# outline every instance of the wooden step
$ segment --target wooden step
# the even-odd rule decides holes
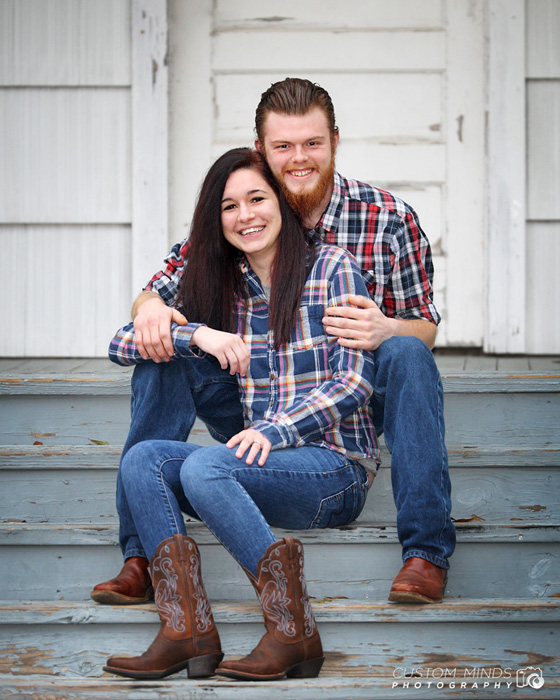
[[[545,677],[558,676],[560,601],[495,600],[447,601],[439,605],[409,606],[349,600],[314,600],[313,605],[327,657],[323,678],[366,678],[393,677],[401,680],[418,668],[460,669],[489,667],[518,669],[530,665],[538,665]],[[102,669],[107,656],[114,653],[138,654],[145,650],[157,632],[159,621],[154,606],[103,606],[92,604],[61,602],[20,602],[0,601],[0,631],[2,652],[0,673],[19,677],[36,674],[75,678],[109,677]],[[218,602],[211,605],[226,654],[244,655],[250,651],[263,633],[262,615],[256,602]]]
[[[85,445],[98,444],[121,445],[126,437],[129,421],[130,372],[103,376],[74,374],[66,376],[55,374],[40,377],[19,375],[0,377],[0,394],[4,395],[0,407],[0,420],[4,426],[0,441],[8,445],[31,445],[38,442],[48,445]],[[527,372],[521,375],[504,372],[462,373],[443,376],[447,443],[463,447],[478,446],[542,447],[560,444],[560,373]]]
[[[0,447],[0,520],[5,521],[45,522],[60,523],[117,522],[114,488],[121,447],[96,445],[82,446],[17,446]],[[488,522],[520,521],[524,523],[549,521],[555,518],[560,487],[560,445],[539,448],[507,447],[488,448],[449,446],[449,457],[453,494],[452,518],[460,520],[475,518]],[[384,448],[382,465],[359,520],[390,524],[397,522],[391,486],[389,453]],[[212,440],[201,427],[199,442]]]
[[[115,525],[34,524],[10,523],[0,525],[0,568],[2,572],[3,597],[12,599],[57,600],[87,600],[93,585],[113,577],[122,567],[122,558],[117,545],[117,529]],[[515,523],[489,524],[476,522],[458,524],[458,545],[451,561],[452,566],[446,595],[450,598],[551,598],[560,594],[560,526],[556,524],[524,524]],[[344,528],[300,531],[292,533],[304,543],[306,555],[306,572],[311,594],[318,598],[340,596],[353,599],[386,600],[391,583],[401,566],[401,550],[394,526],[359,523]],[[252,599],[253,591],[238,565],[202,524],[187,523],[188,531],[199,544],[207,590],[212,599]],[[287,532],[276,530],[279,538]]]

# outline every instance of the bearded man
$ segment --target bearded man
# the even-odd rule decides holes
[[[324,88],[305,79],[289,78],[272,85],[262,96],[255,114],[256,148],[262,152],[291,205],[316,240],[342,247],[357,257],[370,297],[349,297],[347,305],[327,309],[323,321],[326,333],[337,338],[339,344],[372,353],[377,372],[370,406],[379,436],[383,431],[391,457],[391,478],[397,513],[397,529],[404,563],[390,590],[389,601],[400,603],[438,603],[443,599],[451,555],[455,547],[455,529],[451,520],[450,484],[444,434],[442,383],[431,352],[440,318],[432,299],[433,267],[429,243],[411,206],[387,192],[341,176],[334,168],[339,136],[332,100]],[[188,239],[174,246],[163,269],[154,276],[136,300],[132,310],[136,342],[143,359],[154,361],[136,366],[132,381],[132,420],[123,455],[138,441],[150,439],[187,440],[196,416],[204,421],[213,437],[223,443],[244,428],[235,375],[246,371],[245,359],[231,355],[220,360],[174,360],[172,324],[184,325],[188,321],[172,304],[179,287],[188,247]],[[118,476],[117,483],[117,507],[120,519],[119,541],[126,562],[116,578],[95,586],[90,597],[103,604],[131,604],[149,601],[152,593],[148,567]]]

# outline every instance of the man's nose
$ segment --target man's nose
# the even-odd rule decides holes
[[[295,146],[295,148],[292,160],[297,163],[305,162],[308,158],[304,148],[302,147],[304,146]]]

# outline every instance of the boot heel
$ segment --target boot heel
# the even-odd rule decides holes
[[[291,668],[287,673],[287,677],[298,678],[314,678],[318,676],[322,667],[324,661],[324,657],[320,657],[315,659],[302,662]]]
[[[217,667],[224,657],[224,653],[218,653],[195,657],[188,660],[186,666],[189,678],[203,678],[213,676]]]

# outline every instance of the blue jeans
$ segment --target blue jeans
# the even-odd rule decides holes
[[[176,534],[187,534],[182,513],[203,521],[223,545],[244,568],[256,575],[258,562],[270,544],[276,541],[270,525],[295,530],[346,525],[356,519],[365,504],[368,487],[367,471],[357,462],[325,448],[309,446],[273,451],[263,466],[250,465],[235,456],[236,448],[229,449],[224,444],[207,447],[175,441],[151,440],[136,444],[128,451],[121,464],[122,482],[131,513],[147,557],[151,560],[160,542]]]
[[[376,370],[371,406],[378,435],[384,431],[386,443],[391,454],[391,471],[393,492],[397,510],[397,530],[403,553],[403,561],[413,556],[418,556],[444,568],[449,568],[448,559],[455,549],[455,529],[451,519],[451,489],[444,438],[443,393],[441,379],[431,352],[424,342],[414,337],[393,337],[382,344],[373,354]],[[123,453],[123,457],[134,443],[149,439],[186,440],[196,415],[204,421],[215,438],[223,443],[243,427],[236,380],[210,358],[189,358],[184,360],[162,364],[147,362],[135,368],[132,384],[132,416],[131,429]],[[121,482],[121,469],[117,481],[117,507],[120,519],[120,542],[125,558],[144,554]]]

